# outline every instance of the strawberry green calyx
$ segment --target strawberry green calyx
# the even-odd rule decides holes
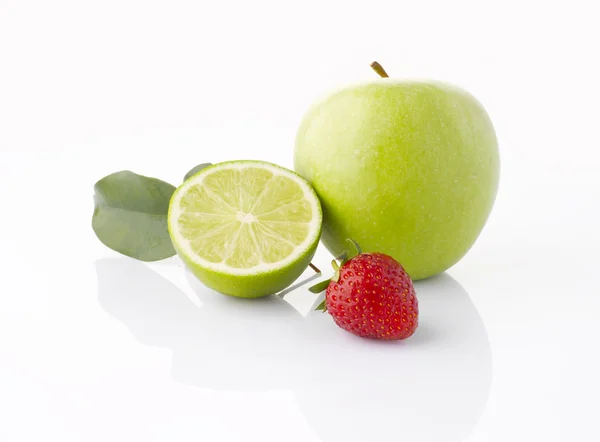
[[[331,281],[331,279],[327,279],[327,280],[322,281],[314,285],[309,288],[309,291],[316,294],[323,292],[328,286]]]
[[[333,277],[320,282],[309,288],[309,291],[313,293],[320,293],[327,289],[327,288],[332,281],[336,283],[339,279],[340,268],[347,262],[354,257],[362,253],[360,246],[352,239],[346,239],[347,245],[342,254],[331,262],[334,272]],[[326,310],[325,303],[323,301],[315,310]],[[338,259],[340,262],[338,265]]]
[[[327,308],[326,307],[326,300],[324,300],[314,309],[318,311],[326,312]]]
[[[336,282],[339,281],[339,276],[340,264],[339,266],[337,262],[335,259],[331,261],[332,268],[334,269],[334,274],[330,281],[332,281]]]
[[[348,238],[346,241],[347,245],[341,255],[335,258],[340,261],[340,267],[344,265],[347,261],[358,255],[362,253],[362,251],[358,243],[353,240]]]

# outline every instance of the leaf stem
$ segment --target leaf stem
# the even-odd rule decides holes
[[[311,262],[309,265],[311,269],[312,269],[316,272],[314,273],[320,274],[321,272],[319,268],[317,267]]]

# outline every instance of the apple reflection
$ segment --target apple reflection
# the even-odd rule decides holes
[[[413,441],[462,441],[474,427],[487,401],[492,373],[491,352],[484,325],[464,289],[447,274],[416,283],[420,306],[420,325],[415,335],[406,341],[384,342],[361,339],[340,330],[326,314],[312,312],[305,318],[289,303],[277,295],[252,301],[221,296],[205,287],[188,273],[188,280],[202,304],[199,308],[180,288],[142,263],[121,258],[96,261],[99,301],[103,309],[123,323],[142,344],[172,349],[172,377],[177,382],[204,388],[241,391],[293,390],[301,409],[309,424],[324,442],[373,440],[377,437],[406,437]]]
[[[485,328],[475,308],[463,288],[447,274],[415,283],[420,305],[420,326],[409,340],[392,342],[368,341],[340,331],[325,315],[310,314],[307,320],[313,333],[312,358],[320,363],[320,371],[295,394],[307,420],[324,442],[341,440],[350,441],[367,441],[394,437],[398,440],[448,442],[464,440],[475,426],[487,401],[492,375],[491,351]]]

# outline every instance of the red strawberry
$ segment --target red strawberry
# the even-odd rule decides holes
[[[361,253],[343,263],[336,275],[329,283],[326,291],[325,308],[330,313],[337,325],[343,329],[361,337],[391,340],[406,339],[412,335],[418,326],[418,303],[412,281],[401,265],[390,256],[380,253]]]

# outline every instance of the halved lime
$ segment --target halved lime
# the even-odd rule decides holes
[[[298,278],[309,264],[315,252],[321,234],[322,212],[318,197],[312,188],[303,178],[291,171],[270,163],[259,161],[233,161],[216,164],[204,169],[184,182],[173,194],[169,207],[168,226],[172,241],[176,251],[192,272],[206,285],[223,294],[247,298],[261,297],[276,293],[288,286]]]

